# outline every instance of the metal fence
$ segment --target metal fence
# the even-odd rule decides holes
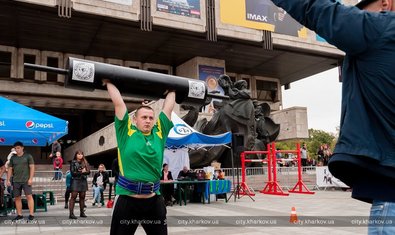
[[[59,180],[55,180],[55,173],[58,171],[36,171],[33,180],[33,193],[36,194],[40,194],[44,191],[50,191],[54,192],[55,197],[59,199],[63,199],[65,191],[66,191],[66,174],[59,172],[57,173],[61,176]],[[98,170],[91,170],[90,173],[87,178],[88,182],[88,191],[91,190],[92,182],[94,174],[98,172]],[[110,181],[112,181],[112,173],[111,169],[106,171],[110,177]],[[87,193],[87,198],[91,197],[91,193]]]
[[[264,188],[268,180],[268,173],[267,167],[248,167],[245,169],[246,177],[246,182],[249,187],[256,191]],[[298,167],[277,167],[277,180],[279,184],[282,188],[286,190],[291,189],[295,186],[298,180]],[[308,167],[302,167],[302,177],[303,181],[307,187],[311,190],[316,188],[316,171],[314,166],[310,166]],[[237,174],[239,177],[239,182],[241,182],[241,174],[242,176],[241,168],[235,168],[234,170],[231,168],[225,168],[221,169],[225,172],[226,179],[233,180],[233,171],[235,176],[235,181],[237,181]]]
[[[33,193],[41,193],[44,191],[53,191],[55,195],[58,199],[63,199],[66,188],[65,178],[65,174],[63,174],[60,180],[54,180],[55,171],[36,171],[33,181]],[[246,182],[249,187],[256,191],[262,190],[265,186],[268,180],[267,167],[246,167]],[[298,180],[298,176],[297,167],[277,167],[277,180],[282,189],[287,190],[292,189],[296,184]],[[303,167],[302,174],[303,181],[310,190],[316,189],[316,175],[315,166]],[[241,182],[241,168],[224,168],[222,169],[225,173],[225,178],[229,180],[233,181],[233,173],[235,177],[235,181],[232,187],[237,181],[237,174],[239,177],[239,182]],[[88,188],[87,198],[91,199],[92,194],[90,193],[92,184],[93,176],[99,170],[92,170],[88,176],[88,182],[89,190]],[[110,177],[110,181],[113,182],[113,179],[111,170],[106,170]],[[108,195],[107,189],[104,194]]]

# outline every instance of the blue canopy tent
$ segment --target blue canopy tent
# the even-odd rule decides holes
[[[68,133],[68,122],[25,106],[2,97],[0,97],[0,146],[11,146],[17,141],[21,141],[26,146],[45,146],[49,145],[54,141],[60,138]]]
[[[184,147],[193,148],[199,148],[209,146],[213,146],[226,145],[232,141],[232,136],[231,132],[227,132],[223,134],[217,135],[206,135],[199,132],[195,130],[187,124],[179,117],[173,112],[172,115],[172,121],[174,125],[169,134],[166,144],[167,148],[180,148]]]

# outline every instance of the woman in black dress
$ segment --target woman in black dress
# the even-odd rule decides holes
[[[71,196],[69,204],[69,212],[70,210],[69,219],[78,219],[74,214],[74,207],[77,194],[79,194],[80,213],[80,217],[87,217],[84,212],[85,198],[86,192],[88,189],[87,177],[90,173],[89,167],[87,162],[82,151],[78,150],[75,154],[73,159],[70,165],[70,170],[72,177],[70,189],[71,189]]]

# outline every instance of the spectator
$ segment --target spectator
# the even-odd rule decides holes
[[[0,159],[0,206],[1,208],[3,204],[4,206],[4,190],[3,175],[5,171],[5,166],[4,162]]]
[[[104,200],[101,196],[103,195],[103,192],[106,188],[106,186],[109,182],[109,178],[108,173],[104,170],[106,170],[104,164],[100,164],[98,170],[98,172],[94,175],[92,183],[93,183],[93,186],[94,196],[92,205],[95,206],[97,202],[98,203],[98,207],[100,207],[104,205]],[[103,203],[102,201],[103,199]]]
[[[79,195],[80,217],[87,217],[85,213],[85,200],[86,192],[88,189],[87,177],[90,173],[89,167],[87,162],[82,151],[78,150],[75,154],[73,159],[70,165],[70,171],[72,176],[71,185],[71,198],[69,204],[69,219],[78,219],[74,214],[74,207],[77,195]]]
[[[179,180],[183,180],[184,178],[188,178],[189,176],[188,174],[189,170],[187,166],[182,167],[184,168],[179,172],[177,179]]]
[[[172,184],[163,184],[161,185],[163,196],[164,197],[166,206],[171,206],[173,205],[174,189],[174,185]],[[169,168],[168,164],[164,163],[163,166],[162,173],[161,182],[166,182],[173,181],[172,174],[170,170],[169,172]]]
[[[332,156],[332,152],[329,146],[327,145],[329,144],[325,144],[323,150],[323,156],[324,154],[323,158],[324,160],[323,162],[324,166],[327,166],[330,158]]]
[[[304,143],[301,149],[301,165],[303,169],[303,171],[306,171],[307,162],[308,156],[307,145]]]
[[[65,198],[65,204],[64,208],[66,209],[70,208],[68,207],[69,201],[69,200],[71,192],[71,182],[72,178],[71,173],[69,170],[66,173],[66,182],[65,180],[66,185]]]
[[[322,166],[324,162],[324,146],[322,145],[321,144],[317,152],[317,156],[318,166]]]
[[[114,178],[114,194],[116,195],[117,191],[116,193],[116,188],[115,186],[117,185],[119,174],[119,168],[118,161],[118,157],[117,157],[113,160],[112,165],[112,175]]]
[[[13,177],[13,191],[15,199],[15,204],[17,212],[17,216],[12,220],[18,220],[23,219],[22,210],[22,200],[21,195],[23,190],[27,199],[29,211],[29,215],[28,220],[34,220],[34,203],[32,195],[32,188],[34,172],[34,164],[33,157],[29,154],[24,151],[24,147],[23,143],[18,141],[14,143],[14,147],[16,152],[10,159],[8,171],[7,176],[7,186],[11,186],[11,177]]]
[[[55,158],[57,152],[61,152],[61,146],[58,140],[56,140],[52,143],[51,148],[51,152],[49,156],[49,159],[50,157],[53,161],[54,160],[54,156]]]
[[[62,170],[63,160],[60,152],[56,152],[56,156],[54,160],[53,161],[53,165],[55,173],[53,180],[61,180],[62,178]]]
[[[5,181],[7,178],[8,171],[9,165],[10,160],[12,156],[12,155],[16,154],[15,148],[11,148],[11,150],[7,157],[7,161],[5,163]],[[5,186],[7,189],[7,191],[10,195],[12,191],[12,187],[11,186],[7,186],[5,182]],[[11,183],[12,181],[12,175],[10,181]]]

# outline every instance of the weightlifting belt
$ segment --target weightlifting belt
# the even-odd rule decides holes
[[[151,182],[145,183],[136,181],[132,181],[120,175],[117,184],[118,182],[118,185],[127,190],[136,194],[150,194],[156,192],[160,187],[160,181],[155,182]]]

